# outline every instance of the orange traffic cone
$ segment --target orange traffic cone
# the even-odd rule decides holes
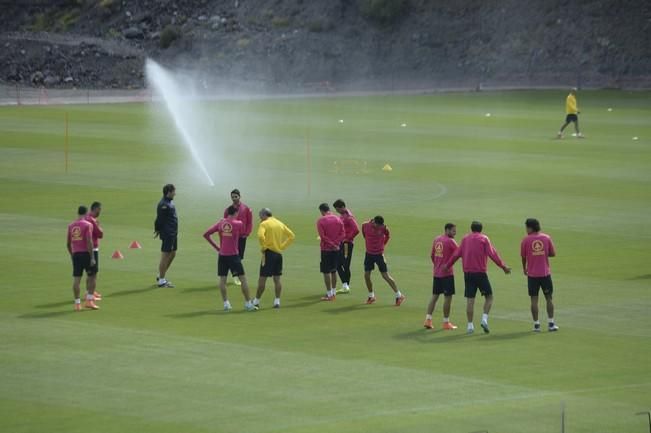
[[[122,253],[118,250],[117,250],[112,254],[112,258],[115,259],[124,259],[124,257]]]
[[[140,249],[143,247],[136,241],[132,241],[132,242],[129,247],[131,249]]]

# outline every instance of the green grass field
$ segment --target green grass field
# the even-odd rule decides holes
[[[565,92],[458,93],[407,97],[376,97],[222,102],[201,105],[201,123],[214,146],[204,157],[218,185],[210,189],[181,145],[170,121],[160,109],[141,104],[0,108],[0,294],[0,432],[207,432],[472,432],[552,433],[560,431],[560,402],[566,402],[566,433],[646,432],[647,418],[634,415],[651,407],[651,225],[651,93],[585,92],[579,95],[585,139],[553,139],[563,118]],[[285,254],[283,309],[272,310],[269,286],[259,313],[244,313],[238,287],[229,286],[234,312],[224,314],[216,285],[216,256],[200,235],[219,217],[234,186],[242,190],[243,200],[256,210],[267,205],[298,234],[296,242]],[[421,325],[431,290],[430,242],[448,220],[459,224],[459,241],[472,219],[479,219],[514,274],[506,276],[493,265],[488,269],[496,293],[489,335],[466,336],[460,265],[452,317],[459,331],[425,331]],[[393,307],[389,288],[375,275],[378,304],[366,307],[362,275],[363,243],[355,251],[352,293],[332,303],[318,302],[323,290],[315,228],[318,203],[343,197],[360,221],[382,213],[393,234],[386,253],[390,269],[408,300],[400,308]],[[100,290],[105,296],[101,311],[73,313],[69,259],[65,250],[65,230],[80,203],[103,202]],[[559,333],[532,334],[525,279],[520,270],[519,247],[525,217],[537,217],[555,241],[559,256],[552,261]],[[154,213],[163,183],[175,182],[180,223],[179,253],[169,275],[176,289],[154,288],[160,243],[152,238]],[[254,280],[260,255],[251,239],[244,264]],[[64,114],[70,118],[69,171],[64,166]],[[120,248],[126,259],[111,261],[110,254]],[[128,250],[131,240],[139,240],[143,250]],[[434,321],[440,329],[441,310],[438,305]],[[388,174],[380,169],[388,162],[394,169]]]

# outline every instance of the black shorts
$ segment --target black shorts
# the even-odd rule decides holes
[[[95,266],[91,266],[90,254],[87,252],[80,252],[72,254],[73,273],[73,277],[82,277],[85,270],[87,276],[91,276],[95,275],[97,271]]]
[[[465,292],[464,296],[467,298],[475,298],[478,289],[483,296],[487,296],[492,295],[492,288],[488,278],[487,274],[482,272],[474,273],[467,272],[469,273],[464,273],[465,288]]]
[[[542,290],[544,295],[551,295],[553,292],[553,284],[552,279],[550,275],[543,277],[528,277],[528,288],[529,296],[538,296],[540,288]]]
[[[455,283],[454,276],[449,276],[445,277],[433,277],[433,294],[436,295],[444,294],[444,296],[451,296],[455,294]]]
[[[566,119],[566,123],[577,122],[578,120],[578,115],[576,114],[567,114]]]
[[[238,243],[239,255],[241,259],[244,259],[244,255],[246,247],[247,238],[245,237],[241,237],[238,239]]]
[[[278,276],[282,275],[283,258],[281,254],[271,250],[266,249],[263,254],[260,269],[260,277],[269,277]]]
[[[218,260],[218,273],[217,271],[219,277],[226,277],[230,271],[234,278],[235,277],[245,274],[243,266],[239,255],[225,256],[219,255]]]
[[[388,268],[383,254],[372,254],[366,253],[364,261],[364,268],[365,272],[369,272],[373,271],[377,263],[378,269],[382,274],[388,272]]]
[[[160,238],[162,242],[161,249],[162,252],[166,252],[167,253],[172,252],[177,250],[177,237],[176,235],[172,236],[165,236],[161,235]]]
[[[321,251],[320,272],[325,274],[330,273],[335,273],[338,266],[339,260],[339,250],[335,251]]]

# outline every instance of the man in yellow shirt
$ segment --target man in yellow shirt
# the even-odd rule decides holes
[[[563,136],[563,131],[570,123],[574,123],[575,133],[576,138],[583,138],[583,136],[579,130],[578,114],[580,113],[578,109],[577,101],[576,96],[577,90],[576,88],[572,88],[566,99],[566,118],[565,122],[560,129],[557,136],[560,140]]]
[[[284,223],[273,217],[270,209],[264,208],[258,213],[261,221],[259,226],[257,235],[261,246],[262,254],[262,260],[260,268],[260,274],[256,296],[253,300],[253,304],[259,308],[259,301],[266,288],[266,281],[268,277],[272,277],[274,282],[275,292],[275,298],[273,304],[273,308],[280,308],[280,298],[282,289],[281,280],[283,259],[281,253],[295,240],[295,235]]]

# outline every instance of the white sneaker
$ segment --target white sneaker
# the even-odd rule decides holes
[[[158,287],[160,288],[164,287],[173,288],[175,287],[173,283],[172,282],[167,280],[164,278],[160,278],[158,281]]]
[[[232,307],[230,303],[225,303],[222,310],[227,311],[227,312],[232,310]]]
[[[336,292],[336,294],[349,294],[350,292],[350,288],[348,284],[343,284],[341,289],[337,289]]]
[[[471,324],[469,324],[467,328],[467,334],[473,334],[474,332],[474,326]]]
[[[548,331],[551,332],[555,332],[559,330],[559,327],[555,324],[553,323],[548,325]]]
[[[534,324],[532,331],[537,333],[541,332],[541,328],[540,324]]]
[[[488,323],[484,321],[483,320],[480,324],[481,327],[487,335],[490,331],[488,325]]]
[[[245,310],[250,312],[253,311],[258,311],[259,307],[251,303],[245,303]]]

